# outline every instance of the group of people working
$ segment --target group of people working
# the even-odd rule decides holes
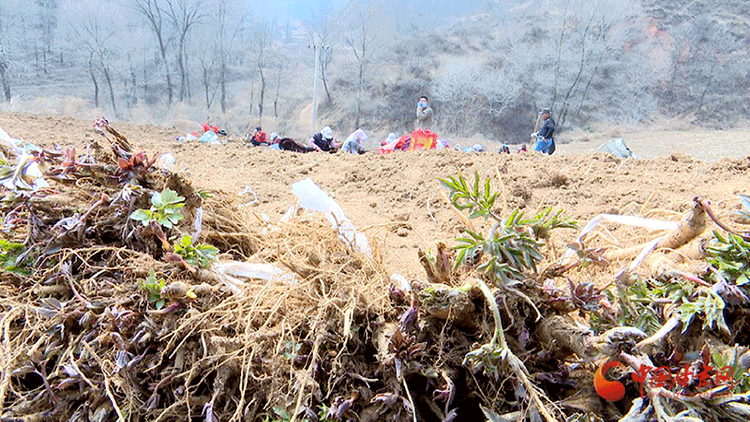
[[[277,149],[303,153],[318,151],[333,153],[339,150],[348,153],[357,154],[361,154],[365,152],[363,144],[369,138],[363,129],[358,129],[348,136],[343,143],[339,143],[334,140],[333,131],[329,126],[324,127],[320,132],[313,134],[306,145],[300,144],[290,138],[280,138],[275,132],[270,134],[270,140],[259,125],[250,138],[250,143],[254,146],[269,146]]]
[[[363,129],[358,129],[349,135],[343,143],[339,143],[334,140],[333,131],[329,126],[324,127],[321,131],[316,133],[308,140],[307,145],[300,144],[290,138],[280,138],[275,132],[270,134],[270,140],[259,125],[249,139],[253,146],[270,146],[277,149],[303,153],[316,151],[331,152],[342,151],[346,153],[361,154],[365,152],[363,144],[369,138]],[[540,114],[541,127],[530,135],[534,144],[533,150],[548,154],[553,154],[556,148],[554,138],[555,122],[551,115],[551,108],[543,108]],[[417,104],[416,115],[416,127],[428,130],[432,128],[434,113],[426,96],[421,96]],[[509,148],[505,145],[500,151],[509,153]],[[525,143],[522,150],[526,150]]]

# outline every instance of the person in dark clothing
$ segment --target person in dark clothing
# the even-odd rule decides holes
[[[308,142],[310,146],[317,151],[334,152],[340,147],[334,140],[333,133],[330,127],[326,126],[320,132],[316,133],[312,136]]]
[[[421,128],[427,130],[431,130],[433,123],[433,109],[430,107],[428,98],[426,96],[422,96],[417,104],[416,117],[417,115],[416,128]]]
[[[310,147],[306,147],[299,144],[291,138],[283,138],[278,141],[279,149],[282,150],[303,153],[314,151],[314,148]]]
[[[534,151],[539,151],[546,154],[552,154],[555,150],[554,131],[555,133],[555,122],[551,116],[551,108],[544,108],[541,112],[541,118],[543,122],[541,128],[534,134],[537,139]]]

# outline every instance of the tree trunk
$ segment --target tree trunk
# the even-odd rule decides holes
[[[163,42],[161,34],[159,34],[158,37],[160,45],[160,49],[161,55],[163,62],[166,76],[168,99],[168,104],[170,107],[173,103],[173,90],[171,77],[171,73],[169,68],[169,64],[166,53],[166,47]]]
[[[6,60],[2,59],[0,62],[0,78],[2,81],[4,96],[6,102],[11,102],[11,89],[8,71],[8,65]]]
[[[191,94],[190,79],[190,73],[187,69],[186,72],[186,93],[188,100],[189,104],[190,103],[192,98]],[[188,63],[186,58],[185,58],[183,62]]]
[[[143,66],[143,94],[144,98],[147,98],[148,92],[148,79],[147,66],[145,62],[145,60],[142,66]]]
[[[252,115],[253,114],[252,105],[254,102],[255,87],[254,80],[251,80],[251,84],[250,101],[251,106],[250,111],[250,115]]]
[[[137,87],[136,72],[135,67],[131,64],[130,71],[131,81],[132,85],[131,92],[131,102],[130,106],[132,107],[136,105],[137,99]]]
[[[167,86],[168,98],[168,104],[170,107],[173,103],[173,89],[172,85],[171,76],[169,69],[168,61],[166,59],[166,55],[164,55],[163,58],[165,69]]]
[[[149,25],[154,34],[157,38],[159,47],[159,52],[164,65],[167,87],[168,106],[173,105],[173,91],[170,68],[169,62],[167,56],[167,46],[165,42],[163,31],[163,26],[162,9],[157,1],[147,0],[143,1],[139,0],[134,2],[139,12],[149,21]],[[144,76],[146,71],[146,67],[144,62]],[[148,91],[143,94],[148,95]],[[147,79],[145,76],[144,83]]]
[[[328,104],[332,104],[332,102],[330,92],[328,87],[327,82],[326,72],[322,69],[321,70],[322,76],[322,80],[324,87]]]
[[[186,79],[185,70],[182,53],[180,46],[180,51],[178,51],[177,60],[180,73],[180,101],[184,100],[186,89]]]
[[[115,116],[119,115],[118,114],[116,106],[115,98],[112,85],[110,73],[108,67],[105,65],[103,65],[102,69],[107,83],[110,94],[110,99],[113,109]]]
[[[180,72],[181,80],[180,97],[180,101],[184,101],[185,97],[190,98],[189,87],[189,77],[186,66],[187,64],[187,59],[185,51],[185,47],[186,41],[187,31],[189,27],[185,27],[181,34],[179,39],[178,58],[178,63]]]
[[[356,100],[355,123],[355,130],[360,128],[361,108],[361,100],[363,88],[364,80],[364,63],[365,62],[361,61],[359,67],[359,73],[358,90]]]
[[[90,58],[89,63],[89,70],[92,81],[94,85],[94,93],[95,107],[99,108],[99,89],[98,84],[95,73],[93,63],[93,62]]]
[[[602,64],[606,49],[604,49],[600,54],[598,59],[596,65],[592,71],[587,83],[583,91],[576,114],[577,117],[580,117],[583,105],[588,93],[593,80]]]
[[[221,95],[221,108],[223,113],[225,113],[227,104],[226,103],[226,59],[222,57],[222,62],[220,75]]]
[[[562,128],[567,118],[568,111],[570,106],[569,100],[577,87],[586,64],[586,39],[593,20],[593,14],[592,18],[584,29],[581,39],[581,54],[578,71],[574,79],[566,93],[559,111],[559,128]]]
[[[210,89],[208,70],[206,66],[204,66],[203,69],[203,83],[204,87],[206,104],[206,108],[209,109],[211,105],[210,97],[209,92]]]
[[[712,65],[709,77],[706,82],[705,86],[700,97],[698,106],[695,112],[697,114],[702,108],[704,104],[705,97],[711,86],[713,78],[713,72],[715,65],[715,61],[713,65]]]
[[[279,98],[281,77],[282,69],[280,65],[279,67],[277,79],[277,87],[274,100],[274,117],[278,118],[278,107],[277,109]]]
[[[558,47],[556,64],[554,72],[554,78],[552,98],[552,103],[548,106],[554,109],[558,94],[557,89],[558,84],[560,76],[561,59],[562,55],[563,46],[565,38],[565,32],[567,28],[568,22],[567,15],[563,20],[559,40],[556,42],[558,43],[557,47]]]
[[[266,81],[263,72],[262,67],[259,68],[260,72],[260,80],[261,84],[260,88],[259,109],[258,107],[259,115],[259,120],[263,119],[262,118],[263,111],[264,97],[266,86]]]

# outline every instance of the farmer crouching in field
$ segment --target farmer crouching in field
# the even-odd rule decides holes
[[[362,129],[358,129],[350,135],[344,142],[341,147],[341,150],[344,152],[354,154],[363,154],[365,151],[363,147],[363,142],[367,141],[368,137],[366,133]]]
[[[300,153],[305,153],[310,152],[316,150],[312,147],[307,147],[299,144],[291,138],[281,138],[278,143],[279,148],[280,150],[289,151]]]
[[[545,154],[552,154],[556,149],[554,137],[555,127],[555,123],[551,116],[551,108],[544,108],[541,112],[541,119],[543,122],[541,128],[531,136],[536,136],[536,144],[533,151],[539,151]]]
[[[269,145],[266,133],[262,130],[260,126],[259,126],[255,128],[255,132],[252,136],[251,141],[252,145],[257,146],[265,146]]]
[[[427,130],[431,129],[433,122],[433,111],[429,104],[429,100],[426,96],[422,96],[419,100],[416,111],[417,120],[416,123],[417,128],[427,129]]]
[[[326,125],[320,132],[314,134],[310,139],[308,143],[313,149],[317,151],[334,152],[338,149],[339,145],[334,141],[332,129]]]

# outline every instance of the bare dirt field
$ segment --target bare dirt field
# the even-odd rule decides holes
[[[244,146],[239,141],[217,146],[182,143],[175,140],[176,133],[172,129],[112,122],[138,148],[149,152],[171,152],[177,159],[174,170],[184,173],[196,186],[237,194],[249,186],[257,196],[257,201],[249,207],[260,217],[265,214],[273,221],[278,220],[295,201],[290,188],[292,183],[309,177],[338,202],[355,225],[383,247],[386,266],[393,271],[419,277],[423,274],[417,255],[417,249],[434,248],[437,241],[451,241],[460,234],[461,222],[443,200],[438,178],[459,174],[470,175],[477,171],[481,178],[490,176],[495,186],[504,185],[510,207],[518,207],[530,213],[551,206],[564,210],[565,214],[583,223],[600,213],[640,214],[653,209],[684,211],[696,194],[707,198],[724,214],[738,207],[736,193],[750,193],[750,157],[745,156],[750,135],[749,130],[640,131],[591,135],[589,142],[560,143],[558,155],[546,156],[530,153],[521,155],[469,154],[449,150],[391,154],[384,157],[372,152],[361,156],[318,154],[298,154]],[[81,146],[95,137],[90,122],[70,118],[19,114],[0,114],[0,126],[12,136],[43,145]],[[625,160],[592,152],[601,142],[616,136],[625,138],[630,148],[643,158]],[[237,202],[247,202],[253,199],[252,195],[239,197]]]
[[[747,157],[750,152],[750,130],[744,128],[721,130],[711,130],[696,128],[679,130],[671,129],[657,129],[645,130],[641,129],[619,130],[613,130],[591,135],[586,141],[582,141],[580,136],[572,138],[573,142],[561,145],[560,150],[562,154],[577,154],[590,152],[609,140],[616,138],[623,138],[628,147],[638,156],[645,159],[662,157],[677,152],[688,155],[696,159],[706,161],[716,161],[726,158],[740,158]]]

